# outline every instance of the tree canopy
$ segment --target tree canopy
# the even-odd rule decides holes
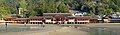
[[[12,13],[13,14],[16,14],[17,16],[24,17],[28,17],[38,15],[42,15],[42,13],[69,13],[69,10],[77,10],[83,12],[88,12],[86,13],[93,15],[91,14],[96,15],[104,15],[108,14],[112,12],[120,12],[120,1],[118,0],[0,0],[0,5],[1,3],[0,8],[0,16],[1,18],[6,17],[10,17]],[[22,14],[19,14],[19,10],[20,12]],[[22,9],[19,9],[20,8]]]

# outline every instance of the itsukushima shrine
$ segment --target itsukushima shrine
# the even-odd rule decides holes
[[[0,21],[0,23],[13,23],[26,24],[86,24],[93,23],[97,23],[98,20],[94,19],[90,18],[92,17],[86,16],[71,16],[70,13],[44,13],[43,16],[35,16],[28,18],[2,18]]]

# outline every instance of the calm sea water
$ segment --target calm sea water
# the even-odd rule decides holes
[[[88,32],[88,35],[120,35],[120,27],[90,27],[82,25],[75,25],[74,27],[78,29],[79,30],[85,31]],[[63,24],[63,26],[64,26],[64,25]]]
[[[93,27],[88,30],[89,34],[90,35],[120,35],[120,27],[117,27],[113,28],[115,27],[111,28],[99,27]]]

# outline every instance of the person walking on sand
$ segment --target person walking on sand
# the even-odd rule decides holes
[[[8,24],[6,22],[5,24],[6,28]]]
[[[41,24],[41,27],[45,27],[45,24]]]

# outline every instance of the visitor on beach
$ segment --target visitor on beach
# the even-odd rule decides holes
[[[7,23],[5,23],[6,28],[7,27]]]

